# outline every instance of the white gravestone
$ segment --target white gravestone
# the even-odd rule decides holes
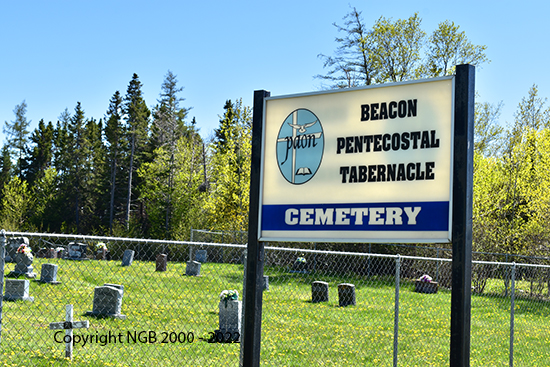
[[[66,340],[65,345],[65,357],[71,359],[73,355],[73,329],[84,328],[89,328],[89,321],[73,321],[73,305],[66,305],[65,322],[55,322],[49,324],[49,329],[54,330],[65,330],[65,336],[64,340]]]
[[[234,300],[221,300],[219,304],[219,332],[223,335],[223,340],[228,341],[230,340],[237,341],[240,339],[242,314],[242,301]]]
[[[6,279],[5,292],[4,296],[4,300],[13,301],[21,300],[26,301],[30,301],[30,302],[34,301],[34,297],[29,297],[29,280],[25,279]]]

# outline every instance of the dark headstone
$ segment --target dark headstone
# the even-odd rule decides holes
[[[345,307],[349,305],[356,305],[355,287],[353,284],[345,283],[340,283],[342,284],[338,284],[339,306],[341,307]]]
[[[324,302],[328,302],[329,300],[329,286],[327,282],[321,281],[314,281],[312,284],[312,301],[313,303]]]
[[[156,271],[158,271],[163,272],[167,270],[167,255],[165,254],[158,254],[156,258]]]

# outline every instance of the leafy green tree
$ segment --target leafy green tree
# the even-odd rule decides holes
[[[432,77],[452,74],[456,64],[465,63],[480,65],[488,61],[485,54],[486,46],[474,45],[469,41],[464,32],[459,31],[459,27],[450,21],[443,21],[427,40],[421,25],[421,19],[417,13],[406,19],[391,20],[381,16],[370,29],[364,22],[360,11],[353,7],[345,17],[343,25],[334,24],[338,31],[345,36],[336,38],[337,46],[333,56],[319,55],[324,62],[324,67],[328,69],[327,74],[316,76],[330,82],[329,87],[344,88],[380,83],[405,81],[425,77]]]
[[[372,33],[372,38],[375,44],[375,58],[381,69],[379,78],[379,82],[399,82],[416,78],[420,75],[421,50],[425,39],[425,32],[420,28],[421,20],[416,12],[414,15],[404,20],[400,19],[394,22],[389,19],[382,17],[375,23]]]
[[[489,61],[485,54],[486,46],[482,45],[473,45],[468,39],[464,31],[459,31],[460,27],[451,21],[447,20],[438,24],[438,27],[432,34],[429,39],[425,74],[429,77],[435,77],[455,74],[455,65],[465,64],[480,65]]]
[[[2,208],[1,216],[2,228],[11,231],[20,231],[28,229],[26,225],[26,220],[28,216],[28,212],[32,205],[32,198],[29,191],[27,181],[21,180],[18,176],[14,176],[3,189]]]
[[[213,184],[205,204],[205,209],[211,219],[211,225],[215,228],[225,230],[245,230],[248,225],[248,216],[251,144],[251,109],[242,105],[242,99],[234,103],[226,103],[225,108],[226,112],[220,121],[220,134],[225,140],[218,140],[214,142],[214,150],[211,162],[211,173]]]
[[[6,122],[3,131],[7,137],[7,143],[11,153],[17,162],[16,170],[20,178],[23,179],[24,161],[24,155],[25,157],[28,141],[28,135],[29,133],[28,128],[30,124],[26,117],[27,105],[25,101],[14,108],[15,120],[10,122]]]
[[[502,107],[502,102],[496,105],[485,102],[476,102],[475,107],[475,135],[474,146],[475,150],[486,156],[497,155],[501,149],[504,137],[504,128],[499,123],[499,119]]]

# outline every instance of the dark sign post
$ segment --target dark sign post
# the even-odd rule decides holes
[[[453,177],[452,244],[453,254],[452,269],[451,322],[450,367],[469,367],[470,347],[471,300],[472,224],[473,174],[474,126],[475,67],[471,65],[460,65],[456,67],[455,94],[454,147]]]
[[[247,252],[244,297],[244,313],[243,332],[241,346],[241,355],[240,362],[241,366],[260,366],[260,359],[261,325],[263,281],[264,247],[262,242],[258,241],[258,223],[260,188],[260,175],[262,140],[262,133],[264,106],[264,99],[270,96],[269,92],[262,90],[254,92],[252,135],[251,173],[248,240]]]

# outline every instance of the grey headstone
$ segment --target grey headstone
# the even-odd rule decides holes
[[[263,290],[265,291],[269,291],[269,276],[263,276]]]
[[[20,300],[29,301],[33,302],[34,298],[29,296],[29,280],[25,279],[6,279],[5,291],[4,298],[6,300],[13,301]]]
[[[7,238],[6,252],[5,259],[6,262],[15,262],[15,258],[16,251],[21,244],[25,244],[29,247],[29,241],[27,237],[13,237],[11,238]]]
[[[345,283],[338,284],[339,306],[344,307],[350,305],[356,305],[355,286],[352,284],[346,283]]]
[[[156,258],[156,271],[158,271],[163,272],[167,270],[167,255],[165,254],[158,254]]]
[[[85,244],[74,242],[72,242],[68,244],[67,258],[73,260],[79,260],[86,259],[87,257],[87,245]]]
[[[312,301],[313,303],[324,302],[328,302],[329,300],[329,286],[327,282],[321,281],[314,281],[312,284]]]
[[[190,261],[186,263],[186,275],[191,276],[199,276],[200,274],[201,263],[196,261]]]
[[[114,285],[108,285],[94,288],[93,310],[86,315],[103,316],[125,319],[127,316],[120,314],[121,310],[123,291],[122,286]]]
[[[223,334],[228,333],[232,333],[241,332],[242,309],[242,301],[236,301],[234,300],[226,302],[222,300],[219,304],[219,331]]]
[[[40,282],[58,284],[57,279],[58,265],[54,264],[44,263],[46,264],[42,264]]]
[[[195,254],[195,261],[197,261],[201,263],[203,263],[207,262],[207,250],[197,250]]]
[[[134,257],[135,251],[127,249],[127,250],[124,251],[122,262],[122,266],[129,266],[132,264]]]

